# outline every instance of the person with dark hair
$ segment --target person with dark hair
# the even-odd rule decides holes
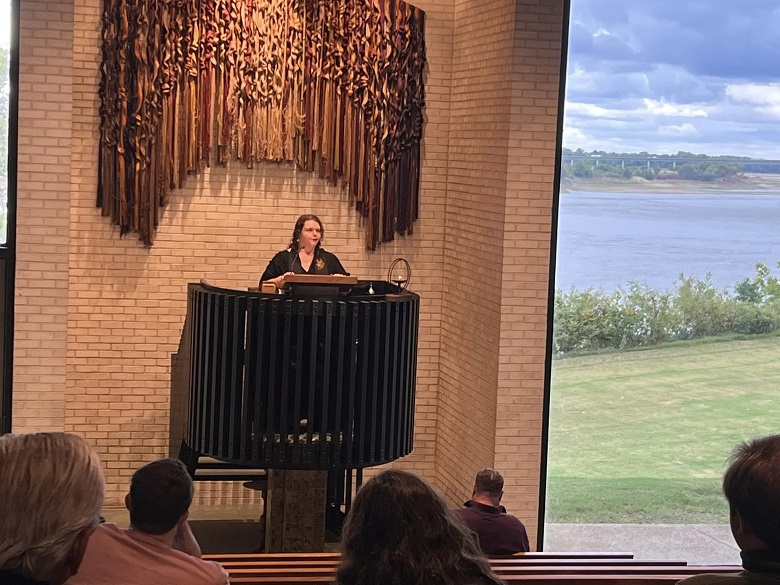
[[[477,473],[471,499],[465,503],[463,507],[456,511],[476,534],[482,551],[487,555],[498,556],[530,551],[530,547],[526,529],[522,522],[513,515],[508,514],[501,502],[503,496],[504,478],[496,469],[484,468]]]
[[[729,506],[730,525],[733,536],[741,552],[743,571],[735,574],[701,574],[679,581],[688,585],[701,585],[780,584],[780,435],[772,435],[740,444],[733,453],[723,479],[722,488]]]
[[[443,499],[421,478],[411,473],[399,470],[386,470],[366,482],[356,495],[342,531],[341,559],[336,578],[338,585],[403,585],[421,583],[428,585],[498,585],[503,582],[493,573],[485,556],[480,552],[473,535],[453,511],[449,510]]]
[[[78,436],[62,433],[51,432],[26,434],[6,434],[0,438],[0,585],[60,585],[80,570],[85,549],[94,534],[104,499],[105,484],[98,455],[90,445]]]
[[[289,247],[285,250],[278,252],[271,260],[260,278],[260,286],[264,282],[270,282],[279,287],[285,276],[289,274],[322,274],[326,275],[335,274],[349,275],[335,254],[325,251],[322,247],[325,229],[321,221],[316,215],[308,214],[299,216],[295,224]]]
[[[194,493],[193,482],[183,463],[175,459],[161,459],[140,467],[132,477],[130,490],[124,500],[130,515],[130,529],[124,530],[113,524],[101,524],[90,539],[79,573],[68,581],[66,585],[149,585],[157,583],[197,585],[222,585],[228,583],[228,574],[218,563],[202,560],[200,548],[187,522],[189,509]]]

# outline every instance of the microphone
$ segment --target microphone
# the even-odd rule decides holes
[[[288,272],[294,272],[293,267],[294,269],[295,262],[298,258],[298,252],[291,249],[290,263],[289,264]]]

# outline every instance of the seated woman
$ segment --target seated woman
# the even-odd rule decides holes
[[[399,470],[386,470],[366,482],[355,497],[343,529],[341,562],[337,572],[337,584],[342,585],[402,585],[420,583],[428,585],[501,585],[502,581],[491,570],[487,559],[480,551],[474,535],[448,507],[441,497],[421,478],[411,473]]]
[[[322,249],[322,242],[324,235],[324,228],[322,222],[315,214],[300,215],[296,222],[289,247],[285,250],[278,252],[269,263],[262,275],[260,281],[261,287],[263,282],[270,282],[278,287],[287,274],[339,274],[348,275],[338,258],[333,254]]]

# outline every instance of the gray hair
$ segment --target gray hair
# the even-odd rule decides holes
[[[91,446],[78,436],[61,433],[20,434],[0,436],[0,570],[12,571],[34,580],[47,581],[60,569],[83,531],[97,524],[104,499],[105,485],[98,456]]]

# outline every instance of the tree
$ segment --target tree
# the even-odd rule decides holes
[[[581,159],[574,162],[571,171],[574,176],[582,178],[589,178],[593,176],[593,170],[589,162]]]

